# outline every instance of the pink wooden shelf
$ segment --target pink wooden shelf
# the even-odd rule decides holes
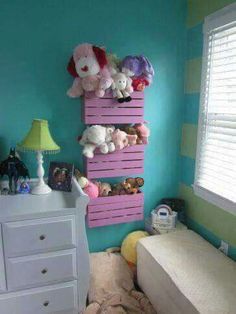
[[[105,155],[99,152],[95,152],[94,158],[90,159],[85,157],[85,167],[86,175],[89,179],[104,178],[112,177],[127,176],[139,174],[142,174],[144,170],[144,153],[145,145],[134,145],[113,153],[105,154]]]
[[[99,197],[90,201],[88,207],[87,223],[90,228],[95,227],[104,226],[113,224],[124,223],[141,220],[143,219],[143,215],[144,197],[143,193],[139,193],[132,195],[122,195],[106,197]]]
[[[116,99],[113,98],[111,92],[109,92],[102,98],[84,98],[84,105],[83,120],[85,124],[120,124],[139,123],[143,123],[144,109],[144,92],[135,92],[131,94],[132,98],[131,102],[118,103]]]

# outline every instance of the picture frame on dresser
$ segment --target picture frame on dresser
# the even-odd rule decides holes
[[[48,181],[49,186],[54,190],[69,192],[71,192],[72,186],[72,179],[74,171],[74,165],[70,163],[52,161],[54,162],[50,162]]]

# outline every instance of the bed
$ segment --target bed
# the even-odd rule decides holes
[[[190,314],[194,313],[215,314],[236,314],[236,263],[211,245],[201,237],[192,231],[188,230],[184,230],[176,232],[144,238],[139,241],[137,247],[137,262],[138,282],[140,287],[148,297],[158,313],[162,314]]]

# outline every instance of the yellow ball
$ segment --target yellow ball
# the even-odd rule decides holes
[[[138,240],[144,237],[148,236],[148,233],[144,231],[134,231],[126,236],[126,237],[123,241],[121,248],[121,255],[125,258],[128,263],[136,265],[137,261],[137,254],[136,247]]]

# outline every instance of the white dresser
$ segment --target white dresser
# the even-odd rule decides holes
[[[0,314],[41,314],[45,313],[72,314],[82,312],[85,307],[89,283],[89,256],[85,226],[85,219],[86,209],[89,199],[83,192],[75,180],[73,178],[73,188],[71,193],[53,191],[51,194],[38,196],[30,195],[0,196]]]

